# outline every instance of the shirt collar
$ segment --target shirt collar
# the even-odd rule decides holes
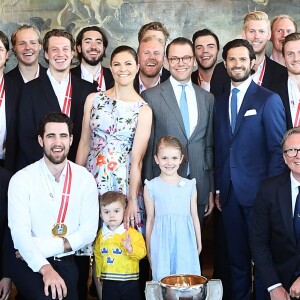
[[[92,76],[95,81],[100,75],[101,70],[102,68],[101,63],[99,68],[98,70],[95,75],[95,76],[87,70],[87,68],[82,64],[80,64],[81,70],[81,74],[83,78],[89,78],[87,77]]]
[[[178,81],[171,75],[170,77],[170,81],[173,87],[173,88],[175,87],[179,87],[177,86],[184,84]],[[191,79],[186,83],[184,83],[188,86],[186,87],[192,88],[192,83]]]
[[[104,222],[103,224],[102,230],[103,238],[104,240],[109,238],[113,236],[115,234],[123,234],[126,230],[123,223],[116,229],[113,231],[110,230]]]
[[[41,165],[41,167],[44,173],[49,179],[54,180],[55,180],[55,178],[48,168],[45,161],[45,160],[44,156],[40,161]],[[67,163],[65,165],[60,177],[60,179],[64,177],[66,176],[68,162],[69,162],[67,159]],[[59,180],[59,181],[60,182],[62,180]]]
[[[291,184],[292,189],[298,189],[299,185],[300,187],[300,182],[297,181],[294,177],[292,173],[293,172],[290,172]]]
[[[52,84],[62,85],[63,84],[68,84],[70,73],[69,71],[68,75],[60,82],[58,82],[52,75],[49,68],[47,70],[47,74]]]
[[[251,83],[252,80],[253,79],[249,76],[245,81],[238,86],[236,87],[232,85],[232,82],[231,85],[231,93],[232,91],[233,88],[237,88],[238,90],[244,94],[245,94],[247,90]]]

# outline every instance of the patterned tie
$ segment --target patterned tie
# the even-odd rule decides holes
[[[231,104],[231,125],[232,133],[234,132],[236,123],[237,113],[237,95],[239,91],[239,89],[235,88],[232,89]]]
[[[190,130],[189,117],[189,113],[188,108],[186,95],[185,88],[188,85],[186,84],[180,84],[181,88],[182,86],[182,91],[180,99],[180,109],[183,120],[184,125],[187,137],[189,138],[190,136]]]
[[[298,194],[296,200],[294,212],[293,225],[294,223],[294,231],[295,237],[297,241],[300,241],[300,185],[298,188]]]

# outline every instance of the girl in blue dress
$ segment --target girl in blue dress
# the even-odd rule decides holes
[[[197,201],[196,182],[194,178],[190,180],[179,176],[177,172],[183,159],[183,151],[182,146],[178,139],[170,136],[161,137],[156,145],[155,160],[161,171],[159,176],[149,181],[145,180],[144,198],[147,218],[146,225],[146,236],[147,254],[151,265],[153,280],[157,281],[166,276],[174,274],[190,274],[201,275],[199,260],[199,255],[202,249],[200,223],[197,212]]]

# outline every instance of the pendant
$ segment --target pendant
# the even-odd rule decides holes
[[[52,234],[53,236],[61,238],[65,236],[67,232],[67,226],[63,223],[58,223],[54,224],[54,225],[52,229]]]

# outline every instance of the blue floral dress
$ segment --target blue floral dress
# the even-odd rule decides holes
[[[129,190],[129,177],[131,162],[131,155],[133,142],[137,125],[138,115],[142,107],[148,104],[144,101],[132,102],[125,102],[121,100],[109,98],[101,92],[95,95],[92,108],[90,120],[91,136],[91,149],[88,156],[86,168],[91,172],[96,180],[98,189],[100,195],[108,191],[118,191],[128,196]],[[139,222],[144,232],[145,222],[145,211],[142,196],[142,191],[139,192],[139,214],[140,218]]]

